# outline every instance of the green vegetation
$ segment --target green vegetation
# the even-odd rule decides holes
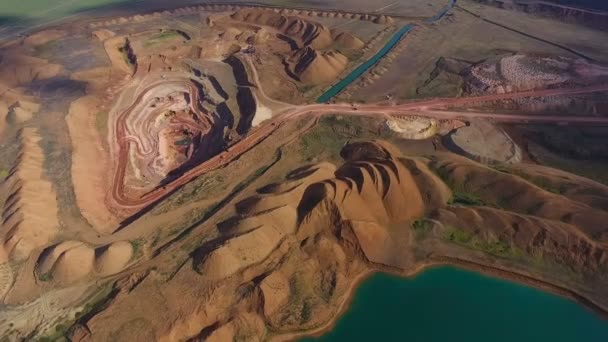
[[[291,316],[295,317],[299,317],[300,324],[304,323],[310,320],[312,311],[311,285],[306,282],[304,276],[296,272],[289,280],[290,293],[289,302],[289,309],[292,313]]]
[[[222,175],[217,174],[210,176],[203,176],[187,185],[180,191],[172,197],[165,201],[153,210],[153,214],[157,215],[165,213],[173,209],[203,198],[210,198],[219,190],[223,189],[225,180]]]
[[[125,47],[121,47],[118,49],[121,54],[124,61],[128,66],[133,66],[133,63],[129,55],[128,49]]]
[[[45,282],[48,281],[52,281],[53,279],[52,273],[50,272],[49,272],[39,275],[38,279],[41,281]]]
[[[37,56],[44,59],[49,59],[56,53],[58,46],[58,40],[53,40],[45,43],[41,45],[35,47],[35,52],[36,56]]]
[[[356,139],[383,138],[382,133],[377,131],[373,131],[365,118],[360,118],[349,116],[332,115],[321,118],[318,124],[300,139],[300,153],[304,160],[308,162],[321,160],[336,161],[340,160],[340,152],[342,148],[349,140]]]
[[[574,160],[556,157],[554,158],[548,157],[544,157],[542,161],[545,165],[587,178],[608,186],[608,162],[601,160]]]
[[[53,332],[49,335],[41,337],[37,340],[40,342],[54,342],[65,341],[67,342],[68,340],[65,336],[68,331],[69,327],[63,324],[57,324],[55,327]]]
[[[414,231],[416,233],[416,237],[418,238],[422,238],[424,237],[432,230],[433,226],[433,222],[425,218],[421,218],[423,219],[418,219],[413,222],[412,221],[411,227]]]
[[[299,92],[302,93],[306,93],[310,91],[316,87],[315,85],[301,85],[297,87]]]
[[[0,168],[0,181],[3,181],[7,176],[8,178],[9,172],[7,169],[2,168]]]
[[[175,31],[169,30],[167,31],[163,31],[150,37],[144,42],[144,46],[146,47],[150,47],[171,39],[177,38],[181,37],[181,35]]]
[[[477,206],[490,206],[495,207],[497,206],[489,202],[485,201],[475,194],[466,192],[455,191],[452,198],[448,202],[449,205]]]
[[[138,238],[140,239],[131,240],[129,241],[132,247],[133,253],[133,257],[131,258],[135,259],[139,258],[143,253],[143,248],[142,248],[145,244],[146,240],[143,238]]]
[[[433,163],[429,163],[429,169],[436,175],[452,190],[453,194],[452,198],[448,202],[449,205],[476,206],[486,206],[496,208],[501,208],[502,206],[489,200],[481,195],[466,189],[467,180],[462,181],[464,185],[455,183],[448,171],[445,167],[436,167]],[[436,158],[431,155],[430,160],[436,160]]]
[[[189,235],[191,231],[210,218],[228,203],[233,200],[236,196],[248,186],[265,173],[278,162],[281,160],[282,153],[280,149],[275,152],[275,159],[267,165],[261,167],[248,176],[248,177],[235,186],[229,194],[220,201],[215,203],[204,210],[199,212],[187,221],[174,228],[180,233],[170,241],[164,244],[163,247],[178,241]],[[192,239],[189,241],[181,245],[180,249],[185,252],[189,252],[204,242],[198,239]]]
[[[605,136],[608,131],[606,127],[598,126],[594,127],[538,125],[532,126],[522,126],[518,127],[532,140],[528,143],[528,149],[531,155],[541,164],[592,179],[608,185],[608,153],[604,147]],[[593,102],[605,102],[605,97],[593,98]]]
[[[503,165],[494,165],[493,168],[498,171],[514,175],[519,177],[547,191],[557,194],[562,195],[567,191],[567,187],[565,184],[557,185],[552,182],[548,179],[543,177],[536,177],[526,173],[521,170],[509,168]]]
[[[101,309],[107,298],[111,295],[112,291],[112,286],[108,284],[108,285],[101,287],[100,290],[93,294],[84,306],[82,310],[76,314],[76,319],[79,319],[84,316],[88,315],[95,310]]]
[[[0,12],[4,16],[13,20],[10,21],[11,25],[41,24],[47,22],[71,15],[81,11],[111,4],[135,2],[140,0],[82,0],[76,1],[54,0],[2,0],[0,3]]]
[[[345,55],[351,62],[356,62],[360,60],[363,57],[364,53],[361,49],[345,49],[338,47],[341,53]]]
[[[449,228],[445,233],[444,231],[443,237],[448,240],[451,241],[461,244],[467,244],[472,241],[473,235],[473,234],[464,230],[456,228]]]
[[[495,240],[482,238],[474,233],[459,228],[449,227],[442,235],[444,239],[466,247],[470,249],[481,251],[488,254],[504,258],[517,259],[523,256],[525,252],[505,241],[498,239]]]

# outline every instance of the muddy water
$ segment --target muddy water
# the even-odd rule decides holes
[[[526,342],[530,341],[573,342],[608,342],[608,321],[573,301],[529,287],[463,270],[450,267],[438,267],[426,271],[411,280],[384,274],[377,274],[366,280],[359,288],[349,310],[339,319],[334,329],[319,338],[308,338],[301,341],[416,341],[433,342],[437,341],[496,342],[509,341]]]

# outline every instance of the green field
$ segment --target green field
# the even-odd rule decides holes
[[[2,0],[0,3],[0,27],[6,25],[14,26],[21,25],[36,25],[45,24],[62,18],[71,16],[82,11],[119,3],[136,2],[146,1],[144,0]]]

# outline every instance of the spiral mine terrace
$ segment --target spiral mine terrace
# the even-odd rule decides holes
[[[110,199],[110,204],[117,208],[132,208],[147,203],[157,197],[154,189],[166,183],[192,165],[202,162],[220,151],[223,147],[223,133],[226,123],[212,110],[213,100],[206,96],[197,80],[183,77],[154,83],[136,91],[135,99],[126,109],[119,109],[111,113],[109,137],[111,158],[114,162],[113,190]]]

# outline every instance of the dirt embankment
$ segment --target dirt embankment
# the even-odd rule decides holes
[[[389,15],[358,12],[338,11],[314,9],[290,8],[283,8],[260,5],[217,4],[205,4],[206,5],[180,7],[172,10],[159,11],[151,13],[141,14],[125,17],[121,17],[94,22],[89,24],[89,28],[96,28],[119,25],[136,22],[141,22],[147,20],[194,14],[201,12],[232,12],[240,10],[251,10],[272,12],[284,15],[292,15],[316,17],[342,18],[355,20],[370,21],[377,24],[392,24],[396,19]]]
[[[107,154],[103,148],[103,138],[101,134],[107,130],[105,119],[108,113],[100,112],[100,104],[98,98],[94,96],[86,96],[71,103],[66,119],[72,144],[72,157],[71,172],[74,190],[79,208],[82,214],[98,233],[111,233],[117,225],[117,221],[105,206],[105,195],[107,190],[109,165],[107,161]]]
[[[29,120],[39,111],[40,105],[35,97],[24,94],[22,90],[18,88],[10,87],[0,83],[0,135],[4,131],[5,127],[17,124],[20,124]]]
[[[19,133],[20,149],[19,156],[9,175],[2,184],[5,191],[9,194],[2,213],[2,223],[0,233],[1,240],[0,263],[9,260],[22,260],[28,258],[31,253],[51,242],[59,231],[59,226],[57,196],[53,187],[44,174],[44,153],[39,143],[41,139],[36,129],[26,128]]]

